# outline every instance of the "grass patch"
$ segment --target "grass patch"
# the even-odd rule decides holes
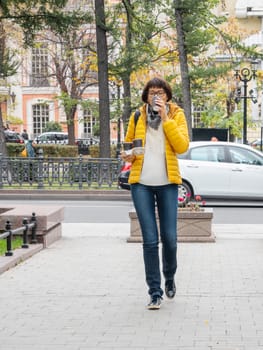
[[[12,250],[14,250],[21,247],[22,243],[23,242],[22,237],[18,236],[14,237],[13,236],[12,243]],[[6,239],[1,239],[0,242],[0,256],[4,255],[6,252]]]

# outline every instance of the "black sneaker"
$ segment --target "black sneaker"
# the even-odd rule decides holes
[[[176,288],[174,280],[167,280],[165,283],[165,293],[167,297],[171,299],[174,298],[174,297],[176,293]]]
[[[160,309],[161,303],[162,298],[159,296],[155,296],[151,297],[150,303],[147,306],[148,310],[156,310]]]

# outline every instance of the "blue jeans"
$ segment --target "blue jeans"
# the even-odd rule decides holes
[[[142,232],[143,242],[143,253],[146,277],[146,281],[149,288],[149,293],[151,296],[156,295],[162,296],[163,292],[161,285],[161,279],[159,255],[159,250],[158,246],[159,242],[158,228],[156,220],[156,204],[158,212],[160,224],[160,236],[162,243],[162,261],[163,273],[165,280],[173,280],[177,267],[177,219],[178,197],[178,185],[174,184],[170,184],[161,186],[148,186],[137,183],[131,185],[131,192],[133,201]]]

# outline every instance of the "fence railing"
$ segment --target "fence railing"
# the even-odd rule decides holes
[[[29,229],[31,232],[31,238],[30,243],[33,244],[37,243],[36,235],[37,221],[35,213],[32,213],[32,216],[29,223],[27,218],[23,218],[22,226],[12,230],[12,225],[10,221],[7,221],[5,227],[6,231],[1,234],[0,235],[0,239],[6,239],[6,249],[5,256],[11,256],[13,255],[12,246],[12,239],[14,235],[23,234],[23,242],[21,246],[21,248],[28,248],[29,246],[28,241]]]
[[[118,174],[121,168],[121,160],[114,158],[85,158],[81,156],[74,158],[45,158],[41,157],[35,158],[24,158],[20,157],[14,158],[0,156],[0,189],[9,187],[20,188],[27,188],[29,187],[41,189],[78,188],[76,189],[110,187],[117,187]]]

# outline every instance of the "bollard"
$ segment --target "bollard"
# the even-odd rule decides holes
[[[31,242],[32,244],[36,244],[37,242],[36,235],[37,223],[36,219],[36,215],[37,214],[33,213],[32,212],[31,223],[35,223],[36,224],[32,227],[32,231]]]
[[[9,235],[7,237],[6,242],[7,246],[7,250],[5,254],[5,256],[11,256],[13,255],[12,248],[12,237],[11,224],[8,220],[5,227],[6,231],[9,231]]]
[[[29,248],[28,241],[28,220],[29,219],[25,218],[23,220],[23,226],[25,227],[23,231],[23,243],[21,247],[24,248]]]

